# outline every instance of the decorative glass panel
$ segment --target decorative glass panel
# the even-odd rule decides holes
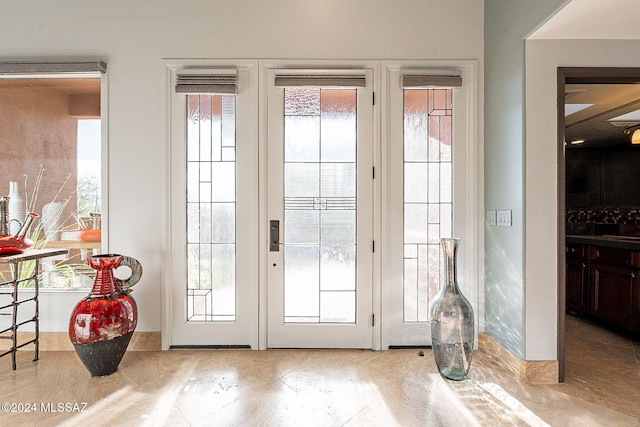
[[[322,244],[350,244],[355,245],[356,221],[355,209],[329,210],[330,206],[327,210],[322,212],[321,225],[321,240]]]
[[[355,124],[356,110],[356,90],[352,89],[348,90],[342,89],[323,89],[321,92],[320,108],[321,106],[321,133],[322,137],[321,150],[321,162],[348,162],[355,165],[356,157],[356,128]]]
[[[291,323],[354,323],[356,314],[356,100],[356,89],[285,88],[284,213],[284,321]]]
[[[319,161],[320,155],[320,145],[319,141],[320,135],[320,116],[285,116],[285,128],[290,130],[285,135],[285,156],[289,162]]]
[[[287,200],[285,203],[286,212],[284,224],[284,240],[288,245],[301,244],[320,244],[320,212],[317,210],[305,210],[302,204],[295,205]],[[308,205],[313,207],[313,204]]]
[[[321,192],[323,197],[331,197],[337,200],[346,199],[354,199],[356,192],[356,179],[355,163],[352,162],[348,163],[322,163],[321,170]]]
[[[452,237],[452,166],[451,162],[452,120],[452,89],[405,89],[404,94],[404,306],[404,322],[425,322],[429,320],[429,306],[432,298],[438,291],[442,276],[442,260],[439,243],[440,237]]]
[[[355,315],[356,291],[325,291],[320,294],[320,323],[355,323]]]
[[[285,161],[284,171],[285,187],[285,198],[315,197],[319,197],[319,182],[320,176],[318,163],[297,163]]]
[[[296,318],[300,321],[307,322],[319,322],[319,270],[319,245],[289,245],[285,251],[285,269],[284,282],[290,286],[285,286],[284,299],[285,321],[297,321],[291,319]]]
[[[356,264],[355,245],[333,245],[331,246],[322,246],[320,256],[320,289],[323,291],[336,290],[355,290]]]
[[[236,267],[236,175],[235,152],[235,95],[187,95],[187,250],[187,321],[235,321],[236,303],[235,271]]]

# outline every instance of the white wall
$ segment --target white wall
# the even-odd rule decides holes
[[[557,67],[640,67],[640,58],[628,52],[639,52],[640,41],[606,40],[531,40],[526,42],[526,174],[527,178],[526,193],[526,283],[527,308],[526,313],[526,349],[527,359],[547,359],[549,350],[538,344],[542,342],[549,343],[549,334],[555,332],[557,316],[558,255],[557,226],[558,219],[557,108]]]
[[[168,262],[163,237],[164,163],[163,58],[257,58],[318,59],[477,59],[482,71],[483,45],[483,0],[408,0],[393,2],[386,0],[233,0],[121,0],[99,1],[59,0],[52,2],[37,0],[0,0],[0,60],[77,60],[81,59],[104,60],[108,65],[108,199],[109,251],[133,256],[143,263],[144,274],[134,293],[139,307],[139,331],[159,331],[161,327],[161,289],[163,264]],[[45,293],[42,297],[42,331],[65,331],[69,313],[81,294],[64,297]]]

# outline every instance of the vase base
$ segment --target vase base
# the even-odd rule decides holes
[[[123,357],[133,334],[133,331],[124,335],[108,340],[97,341],[89,343],[73,343],[74,347],[81,361],[90,373],[92,377],[97,377],[110,375],[116,371],[120,362]]]
[[[457,368],[446,368],[441,370],[440,369],[440,373],[444,378],[455,381],[461,381],[465,379],[467,374],[466,374],[464,370]]]

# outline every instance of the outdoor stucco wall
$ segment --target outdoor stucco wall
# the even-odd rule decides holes
[[[67,94],[49,88],[17,87],[0,87],[0,195],[7,196],[9,191],[9,181],[17,181],[22,195],[28,204],[34,202],[34,212],[41,213],[43,204],[51,202],[62,187],[58,200],[69,198],[68,209],[62,216],[72,222],[77,200],[75,192],[77,171],[76,153],[77,145],[77,119],[70,117],[68,112],[69,106]],[[40,168],[44,170],[40,187],[36,197],[32,196]],[[68,176],[70,181],[65,185]]]

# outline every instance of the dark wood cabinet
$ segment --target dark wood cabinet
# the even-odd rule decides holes
[[[594,262],[633,268],[640,269],[640,251],[631,250],[622,248],[599,246],[590,246],[589,259]]]
[[[565,273],[566,289],[565,296],[567,313],[587,316],[640,336],[640,250],[599,245],[583,245],[567,242],[566,249],[566,264]]]
[[[588,314],[589,310],[589,273],[588,246],[567,244],[566,249],[566,263],[565,276],[566,290],[565,294],[566,306],[566,311],[571,314],[580,315]]]
[[[640,286],[640,275],[639,270],[605,264],[593,263],[590,268],[593,279],[593,287],[590,316],[605,321],[633,332],[640,332],[640,311],[638,307]]]
[[[591,246],[591,265],[590,270],[592,289],[591,294],[590,315],[595,318],[620,327],[635,333],[640,333],[640,251],[633,251],[625,249]]]

